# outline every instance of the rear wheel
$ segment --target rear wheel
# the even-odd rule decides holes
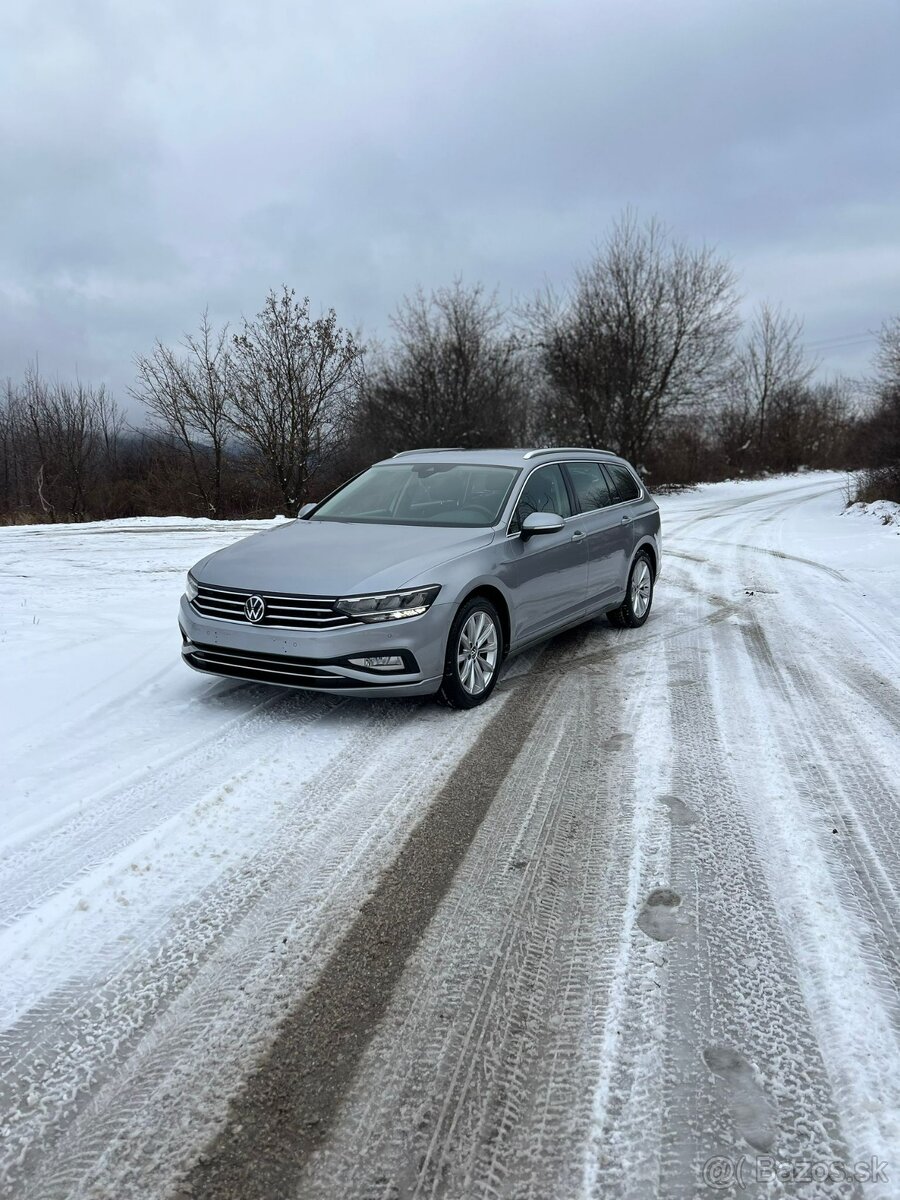
[[[652,605],[654,581],[652,564],[647,553],[641,550],[634,560],[629,577],[625,599],[620,607],[607,613],[608,620],[615,628],[636,628],[642,626],[647,619]]]
[[[502,628],[498,612],[489,600],[476,595],[461,605],[450,628],[443,680],[438,695],[439,700],[451,707],[463,709],[473,708],[487,700],[496,685],[503,652]]]

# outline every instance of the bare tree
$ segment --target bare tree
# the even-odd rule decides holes
[[[284,287],[280,293],[270,292],[262,310],[254,320],[244,320],[241,332],[234,336],[232,345],[234,400],[231,418],[232,428],[257,457],[258,464],[290,511],[307,495],[310,482],[343,445],[355,398],[363,351],[354,334],[340,327],[333,308],[317,320],[310,317],[308,297],[298,303],[294,291]]]
[[[203,313],[198,335],[186,334],[177,350],[158,342],[149,356],[136,356],[137,382],[130,392],[148,408],[158,425],[186,451],[197,492],[205,510],[213,517],[220,512],[222,504],[223,470],[230,427],[231,357],[227,326],[214,332],[207,313]]]
[[[17,390],[11,380],[7,379],[0,407],[0,503],[5,514],[12,514],[21,503],[23,494],[22,478],[27,471],[26,457],[27,441],[24,432],[21,408]]]
[[[882,393],[888,391],[900,392],[900,316],[894,316],[883,323],[879,336],[879,341],[875,359],[877,386]]]
[[[642,462],[654,438],[669,419],[706,400],[719,387],[737,323],[735,277],[730,265],[706,248],[695,250],[673,239],[655,219],[641,226],[629,212],[614,225],[611,235],[590,264],[577,272],[571,292],[561,299],[548,292],[536,300],[525,313],[533,343],[548,384],[546,423],[550,434],[612,447],[634,461]]]
[[[864,474],[856,499],[891,499],[900,504],[900,317],[895,316],[883,324],[875,359],[876,374],[871,389],[874,394],[874,403],[861,431],[862,457],[871,469]]]
[[[393,342],[379,353],[366,382],[362,418],[372,452],[387,453],[415,446],[461,445],[468,447],[513,444],[521,438],[528,418],[526,364],[495,295],[486,295],[481,284],[467,288],[458,280],[427,295],[421,290],[403,300],[391,319],[395,336]]]
[[[29,432],[33,491],[43,513],[53,522],[62,517],[75,520],[85,519],[97,498],[97,487],[105,464],[115,457],[115,446],[123,424],[121,413],[102,385],[96,388],[82,384],[48,383],[33,369],[27,373],[19,400],[20,411]]]
[[[768,465],[769,426],[776,401],[781,404],[782,416],[789,397],[800,397],[814,373],[815,364],[806,359],[802,341],[803,324],[801,320],[777,307],[762,303],[754,315],[746,343],[736,354],[730,378],[726,420],[736,429],[744,451],[754,451],[750,456],[757,465]]]
[[[847,461],[851,430],[857,415],[853,388],[849,381],[840,378],[827,382],[796,382],[774,390],[770,396],[766,443],[766,466],[776,471],[791,472],[804,466],[825,468],[844,465]]]

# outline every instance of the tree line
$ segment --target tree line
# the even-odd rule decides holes
[[[502,306],[496,294],[461,282],[404,298],[393,315],[389,340],[373,345],[340,324],[334,309],[314,317],[309,300],[286,287],[269,293],[259,313],[234,327],[214,326],[207,315],[175,346],[160,342],[136,355],[132,394],[146,418],[135,428],[103,386],[45,380],[35,368],[19,382],[8,381],[0,405],[0,520],[55,521],[151,514],[220,516],[287,514],[376,459],[416,446],[590,445],[611,448],[639,466],[651,488],[803,467],[863,468],[862,492],[900,498],[900,317],[884,323],[871,380],[821,382],[804,347],[801,320],[777,307],[762,304],[748,323],[740,322],[738,282],[731,265],[713,251],[676,240],[659,224],[624,215],[562,293],[547,289],[525,302]]]

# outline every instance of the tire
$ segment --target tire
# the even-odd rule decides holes
[[[654,589],[653,566],[648,554],[641,550],[635,558],[630,571],[625,598],[621,606],[607,613],[610,624],[617,628],[638,628],[646,622],[652,606]]]
[[[470,709],[482,704],[488,699],[496,685],[503,657],[503,639],[502,624],[495,606],[486,598],[476,595],[463,603],[455,615],[449,632],[443,680],[437,696],[439,702],[456,709]]]

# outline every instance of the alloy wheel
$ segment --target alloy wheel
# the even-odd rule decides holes
[[[651,599],[652,585],[651,571],[646,559],[642,558],[637,561],[633,572],[630,596],[632,609],[636,618],[641,619],[646,613],[649,607]]]
[[[463,688],[469,695],[478,695],[487,688],[496,671],[499,648],[499,640],[496,627],[490,616],[482,611],[475,611],[467,619],[460,632],[456,655],[459,678]]]

